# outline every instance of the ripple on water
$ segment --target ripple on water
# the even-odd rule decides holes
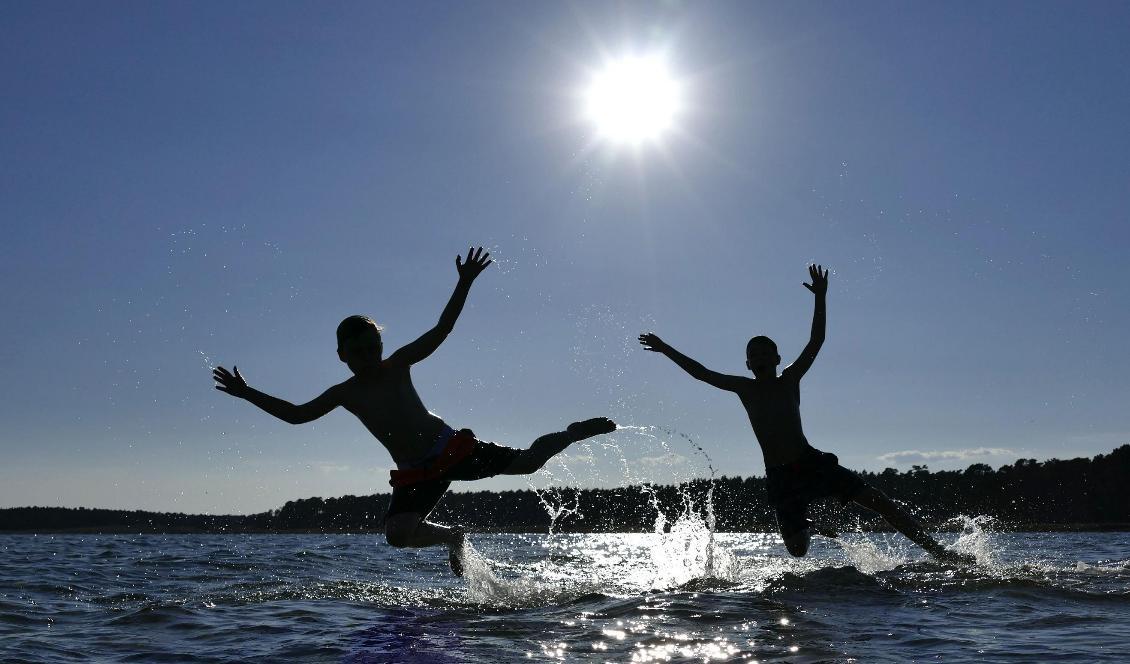
[[[96,559],[95,554],[108,548],[106,539],[4,540],[9,556],[0,562],[0,661],[130,660],[135,661],[437,661],[499,662],[537,660],[664,661],[749,658],[761,661],[902,661],[934,657],[944,660],[1061,659],[1122,662],[1130,640],[1130,536],[1118,534],[1015,535],[988,533],[990,563],[960,568],[936,563],[892,535],[845,534],[846,547],[834,541],[815,541],[809,558],[788,558],[775,536],[715,534],[689,527],[677,533],[629,535],[472,536],[478,567],[462,581],[448,576],[443,551],[401,552],[362,537],[280,536],[275,538],[133,537],[114,542],[117,559]],[[245,565],[223,569],[211,567],[219,551]],[[728,571],[705,563],[729,554],[735,563]]]

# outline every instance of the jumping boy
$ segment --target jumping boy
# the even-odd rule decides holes
[[[663,354],[693,377],[720,389],[736,393],[741,400],[763,453],[769,502],[774,506],[780,533],[790,554],[799,558],[807,553],[812,525],[807,516],[808,504],[821,498],[835,497],[845,503],[850,501],[879,513],[895,528],[939,560],[973,562],[973,557],[947,549],[928,534],[918,522],[883,493],[840,465],[836,455],[819,451],[809,445],[801,427],[799,382],[812,364],[825,338],[828,272],[818,265],[809,265],[810,282],[802,284],[816,296],[810,339],[796,361],[777,374],[781,360],[774,342],[766,336],[754,336],[746,346],[746,366],[753,372],[754,378],[717,373],[677,351],[653,333],[640,334],[639,340],[645,349]]]
[[[469,251],[465,262],[456,256],[457,284],[435,327],[384,359],[381,327],[366,316],[349,316],[337,328],[338,357],[355,375],[332,387],[308,403],[296,405],[251,388],[236,367],[233,374],[221,366],[212,370],[216,389],[248,401],[268,413],[293,425],[317,420],[340,405],[357,417],[389,452],[398,469],[391,471],[392,496],[385,519],[386,540],[394,547],[423,547],[447,545],[453,574],[462,575],[461,553],[464,537],[463,529],[442,526],[425,520],[454,481],[476,480],[498,475],[532,474],[572,443],[615,430],[616,425],[608,418],[596,418],[570,424],[566,430],[538,437],[527,450],[521,450],[481,441],[469,429],[455,430],[425,408],[412,383],[410,367],[431,355],[452,331],[474,280],[492,262],[481,247]]]

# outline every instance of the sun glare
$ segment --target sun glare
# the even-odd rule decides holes
[[[594,76],[585,94],[585,114],[603,138],[617,143],[639,144],[655,140],[671,128],[681,108],[680,87],[669,71],[664,61],[658,56],[628,57],[609,63]]]

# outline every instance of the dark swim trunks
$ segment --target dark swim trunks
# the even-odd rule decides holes
[[[839,465],[836,455],[809,448],[801,458],[791,463],[767,468],[766,475],[769,502],[776,508],[776,516],[781,534],[787,537],[811,526],[807,516],[807,508],[810,503],[823,498],[834,497],[845,503],[850,501],[868,486],[864,481],[851,471]]]
[[[452,481],[469,481],[487,478],[502,473],[522,451],[516,449],[478,440],[469,428],[452,433],[442,451],[413,468],[392,470],[390,484],[394,487],[385,519],[399,513],[418,513],[423,519],[433,510],[449,487]]]

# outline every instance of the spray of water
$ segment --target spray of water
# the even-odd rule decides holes
[[[995,520],[990,516],[981,516],[971,517],[960,515],[949,521],[962,526],[962,533],[950,548],[958,552],[974,555],[979,565],[990,567],[995,565],[994,551],[996,547],[991,534],[988,529]]]
[[[842,536],[833,540],[841,549],[852,566],[863,573],[872,575],[880,572],[892,570],[910,561],[909,552],[904,548],[896,547],[889,538],[882,538],[882,547],[876,539],[862,536],[854,537],[846,537]]]
[[[599,573],[590,569],[581,574],[567,565],[578,556],[574,544],[556,536],[556,530],[561,519],[571,516],[582,517],[578,491],[563,486],[540,488],[531,486],[550,519],[549,557],[530,569],[520,570],[516,579],[495,572],[500,563],[492,562],[468,544],[463,558],[469,597],[474,601],[511,606],[543,603],[556,597],[589,593],[644,592],[681,586],[700,579],[737,580],[739,568],[735,555],[718,543],[715,532],[716,520],[713,502],[715,470],[709,455],[690,436],[665,427],[645,426],[621,426],[617,433],[621,435],[639,435],[659,445],[665,453],[674,454],[668,439],[681,439],[703,458],[710,475],[710,484],[704,497],[697,498],[686,488],[681,489],[681,507],[677,514],[665,512],[657,488],[640,476],[621,449],[615,435],[587,443],[582,448],[590,453],[598,448],[617,461],[624,485],[640,486],[656,513],[651,534],[636,536],[647,556],[643,559],[622,561],[617,569],[607,570],[611,578],[601,578]],[[575,482],[577,478],[563,462],[543,471],[554,482]]]

